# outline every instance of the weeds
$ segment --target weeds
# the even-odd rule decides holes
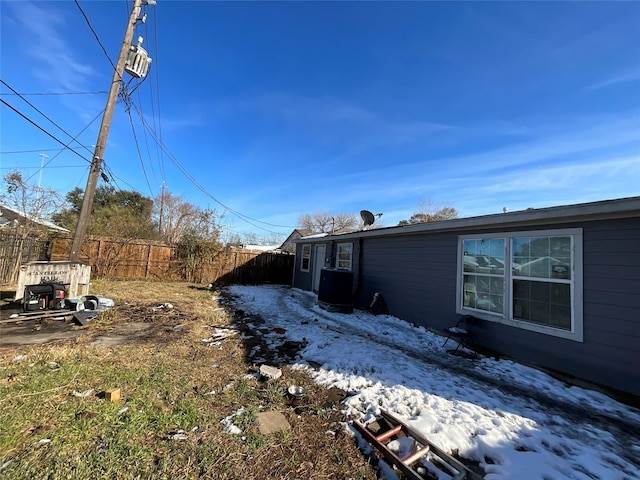
[[[212,293],[186,284],[151,282],[109,282],[98,280],[92,282],[92,293],[113,298],[118,306],[92,321],[79,338],[45,345],[0,348],[0,477],[13,479],[86,478],[151,479],[176,478],[246,479],[257,478],[376,478],[349,435],[326,436],[326,424],[345,420],[338,410],[327,405],[326,391],[314,385],[304,371],[285,368],[280,380],[263,383],[248,375],[252,368],[247,349],[240,337],[231,337],[215,348],[201,344],[200,339],[209,337],[212,324],[234,326],[238,321],[212,301]],[[278,409],[289,419],[293,428],[280,434],[266,436],[258,433],[256,422],[260,408]],[[295,410],[285,395],[288,384],[304,385],[308,391],[303,411]],[[242,406],[245,410],[232,421],[243,433],[238,437],[225,432],[219,421]],[[126,341],[113,347],[93,346],[92,342],[106,335],[123,335]],[[114,387],[121,389],[122,399],[113,403],[106,401],[104,391]],[[130,326],[145,324],[145,335],[127,337]],[[157,310],[158,304],[172,302],[173,310]],[[185,431],[179,440],[172,440],[171,433]],[[93,389],[87,396],[78,396]]]

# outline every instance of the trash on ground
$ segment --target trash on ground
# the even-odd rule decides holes
[[[209,338],[203,339],[200,342],[208,346],[217,346],[221,344],[222,340],[226,339],[232,336],[239,334],[239,331],[234,327],[211,327],[214,328],[214,332],[210,336]]]
[[[97,316],[99,312],[96,310],[80,310],[82,311],[77,311],[73,313],[73,320],[77,323],[82,326],[86,326],[93,318]]]
[[[275,329],[274,327],[274,332],[278,334],[284,334],[286,333],[286,329],[278,327],[276,327]]]
[[[170,440],[175,441],[187,440],[188,436],[184,430],[178,430],[178,431],[170,433],[167,438]]]
[[[115,301],[109,298],[92,295],[86,295],[79,297],[65,298],[65,304],[66,308],[77,311],[90,310],[106,310],[115,306]]]
[[[120,400],[120,395],[121,393],[120,388],[110,388],[105,391],[105,399],[110,402],[114,403]]]
[[[82,392],[79,392],[75,390],[73,390],[72,395],[76,397],[84,398],[88,397],[94,393],[94,389],[90,388]]]
[[[259,371],[261,376],[266,378],[268,379],[272,379],[274,380],[279,378],[282,376],[282,372],[279,368],[267,365],[261,365]]]
[[[28,357],[28,355],[22,354],[20,355],[18,355],[12,359],[12,362],[19,362],[27,359]]]
[[[46,438],[38,441],[38,445],[45,445],[51,442],[51,440],[50,438]]]

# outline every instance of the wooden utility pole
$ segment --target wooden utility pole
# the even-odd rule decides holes
[[[140,13],[143,0],[135,0],[131,12],[113,77],[93,156],[82,205],[69,258],[70,262],[79,263],[80,252],[88,226],[98,179],[100,175],[103,156],[122,78],[134,31]]]

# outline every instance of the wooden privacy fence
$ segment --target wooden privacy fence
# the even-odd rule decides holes
[[[92,266],[92,276],[113,279],[150,279],[185,280],[197,283],[238,283],[251,284],[270,283],[292,285],[293,276],[294,256],[287,253],[264,252],[239,249],[235,247],[223,248],[204,258],[200,258],[196,265],[190,268],[178,256],[176,247],[164,243],[141,240],[117,239],[102,237],[88,237],[83,244],[79,260]],[[58,236],[52,240],[50,261],[68,260],[72,241],[72,237]]]
[[[48,260],[50,241],[44,236],[33,234],[28,235],[20,229],[11,229],[9,230],[0,230],[0,283],[5,284],[16,283],[20,265],[31,261]]]

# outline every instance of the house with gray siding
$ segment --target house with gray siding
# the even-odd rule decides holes
[[[375,292],[382,294],[391,315],[440,332],[454,324],[461,315],[469,314],[477,319],[472,327],[475,345],[511,358],[640,396],[640,197],[612,200],[369,230],[337,235],[296,239],[296,256],[293,286],[305,290],[319,292],[323,270],[352,272],[351,297],[355,307],[367,308]]]

